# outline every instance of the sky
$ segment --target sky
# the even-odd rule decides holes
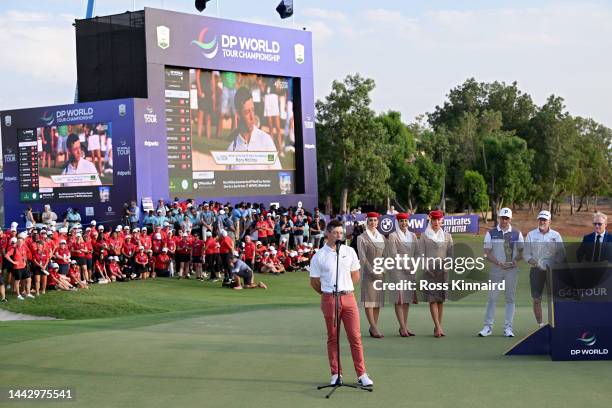
[[[406,124],[442,104],[448,91],[472,77],[479,81],[514,81],[540,105],[552,94],[563,97],[571,115],[589,117],[612,128],[612,112],[609,101],[612,90],[612,1],[542,1],[386,0],[294,0],[295,19],[280,20],[274,9],[280,0],[218,0],[211,0],[203,14],[225,18],[300,29],[304,27],[313,32],[315,95],[320,100],[330,93],[332,80],[341,80],[348,74],[359,73],[376,81],[372,107],[378,112],[398,110]],[[76,83],[76,60],[73,21],[85,17],[86,0],[47,0],[29,1],[1,0],[0,5],[0,51],[0,110],[68,103],[72,102]],[[97,0],[95,15],[115,14],[145,6],[198,14],[191,0]]]

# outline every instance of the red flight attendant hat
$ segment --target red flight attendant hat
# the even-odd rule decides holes
[[[438,210],[434,210],[429,213],[429,217],[432,219],[440,219],[444,217],[444,213],[442,211]]]

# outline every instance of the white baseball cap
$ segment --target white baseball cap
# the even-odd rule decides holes
[[[120,225],[116,227],[115,231],[117,232],[121,232],[123,230],[122,225],[121,227]]]
[[[96,224],[97,224],[95,220],[93,220],[89,223],[91,224],[89,225],[96,226]]]
[[[537,217],[538,219],[542,219],[549,220],[551,219],[551,214],[549,211],[543,210],[541,211],[540,211]]]
[[[505,217],[512,218],[512,210],[506,207],[505,207],[501,209],[499,215],[501,217]]]

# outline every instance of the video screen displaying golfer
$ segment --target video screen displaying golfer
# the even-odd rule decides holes
[[[234,132],[233,141],[229,144],[227,152],[245,152],[236,157],[236,161],[242,163],[254,163],[252,164],[235,164],[225,166],[229,170],[264,170],[282,169],[278,156],[277,148],[271,136],[255,126],[256,122],[255,108],[252,96],[249,89],[243,87],[238,89],[234,100],[238,116],[238,127]],[[249,153],[251,152],[273,152],[273,155],[267,154],[262,155]],[[262,163],[259,157],[263,157],[264,162]]]
[[[113,180],[111,123],[96,123],[94,124],[82,124],[51,126],[37,129],[38,144],[39,187],[48,188],[112,185]]]
[[[293,105],[293,78],[277,77],[222,71],[195,70],[191,69],[189,73],[191,91],[197,94],[197,98],[191,98],[191,109],[197,108],[193,115],[192,137],[193,171],[228,170],[295,170],[295,143]]]

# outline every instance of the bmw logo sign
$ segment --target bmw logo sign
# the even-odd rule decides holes
[[[395,221],[395,217],[387,215],[385,215],[381,217],[379,225],[380,227],[380,232],[384,234],[388,234],[392,232],[394,230],[395,224],[394,219]]]

